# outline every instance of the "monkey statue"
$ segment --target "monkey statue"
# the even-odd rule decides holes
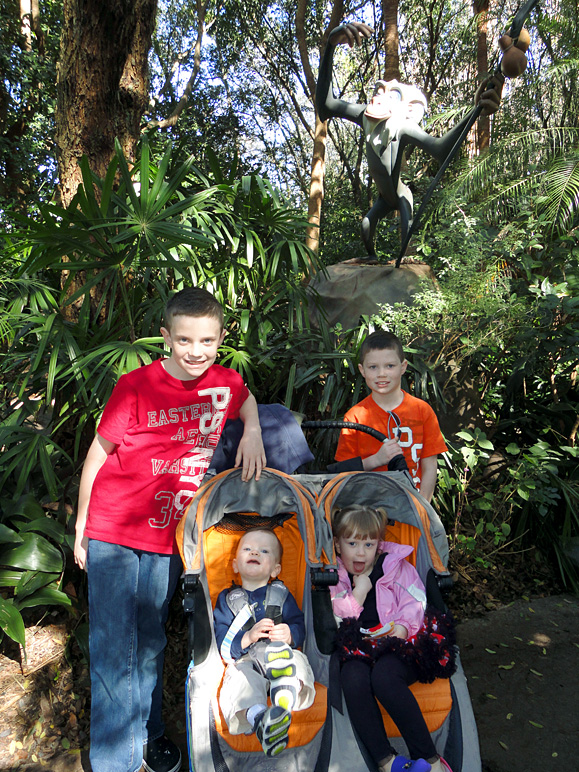
[[[441,138],[430,136],[419,125],[427,109],[427,100],[418,88],[395,81],[377,81],[369,104],[355,104],[336,98],[333,93],[332,76],[334,49],[339,44],[359,45],[374,32],[371,28],[362,22],[349,22],[332,29],[321,63],[316,92],[316,107],[321,120],[338,117],[351,121],[363,129],[366,142],[366,154],[370,173],[377,187],[379,194],[370,210],[363,219],[361,228],[362,240],[369,256],[375,257],[375,233],[377,224],[387,213],[396,210],[400,213],[401,238],[403,242],[412,223],[413,199],[411,191],[399,178],[406,145],[419,147],[442,163],[460,136],[469,119],[469,115]],[[474,102],[482,104],[484,114],[492,114],[498,109],[504,80],[503,75],[497,74],[488,79],[477,91]]]

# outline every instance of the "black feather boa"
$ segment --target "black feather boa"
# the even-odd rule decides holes
[[[386,636],[377,638],[365,637],[360,632],[358,620],[354,618],[347,618],[342,621],[336,635],[336,647],[340,660],[344,662],[350,659],[360,659],[373,662],[385,653],[391,652],[415,667],[420,683],[431,683],[437,678],[450,678],[456,669],[455,645],[456,639],[454,625],[451,614],[441,612],[431,606],[427,606],[422,627],[416,634],[406,640],[391,636]]]

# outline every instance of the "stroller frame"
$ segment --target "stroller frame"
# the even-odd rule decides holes
[[[420,530],[416,553],[416,566],[435,604],[442,602],[438,583],[447,581],[448,542],[440,519],[429,503],[415,490],[408,474],[403,472],[360,472],[290,476],[272,469],[264,469],[259,481],[241,482],[241,469],[220,473],[202,484],[179,525],[177,539],[184,566],[184,602],[188,623],[191,660],[187,675],[187,723],[190,769],[241,772],[248,770],[283,770],[289,772],[359,772],[376,769],[365,749],[359,746],[340,696],[331,666],[331,649],[336,626],[331,607],[329,587],[337,582],[337,569],[330,522],[330,511],[353,504],[385,507],[397,523]],[[263,753],[234,750],[217,731],[216,700],[207,697],[216,694],[225,668],[214,640],[211,591],[207,575],[203,536],[227,517],[245,512],[274,524],[291,513],[297,524],[304,548],[302,562],[305,566],[302,597],[295,597],[303,611],[306,624],[305,651],[318,683],[327,688],[327,715],[313,738],[305,746],[293,747],[291,742],[280,757],[269,759]],[[432,734],[437,749],[448,761],[454,772],[482,772],[475,721],[465,678],[457,651],[457,671],[449,681],[453,709]],[[391,742],[401,753],[406,747],[401,738],[390,737]]]

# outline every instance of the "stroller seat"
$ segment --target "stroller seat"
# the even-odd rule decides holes
[[[385,507],[390,518],[384,540],[412,546],[414,551],[405,558],[418,570],[426,586],[428,600],[443,611],[445,607],[435,575],[446,573],[447,544],[440,520],[432,509],[406,481],[403,473],[377,473],[354,472],[338,475],[325,485],[318,498],[318,506],[330,524],[333,509],[356,503]],[[468,698],[465,682],[457,652],[458,672],[450,679],[437,678],[431,683],[415,683],[409,688],[416,698],[434,742],[447,758],[452,758],[453,769],[463,769],[463,761],[468,771],[472,761],[474,771],[480,764],[477,745],[472,747],[474,758],[467,761],[466,747],[470,742],[470,728],[468,724],[462,727],[457,697],[460,693],[463,714],[470,719],[471,703],[464,704]],[[378,703],[387,735],[398,752],[405,753],[406,747],[396,726],[385,709]]]
[[[288,748],[306,745],[313,741],[317,734],[324,726],[327,715],[327,688],[316,681],[316,693],[314,703],[306,710],[292,712],[292,721],[290,726]],[[263,753],[262,748],[255,734],[247,735],[231,735],[228,729],[219,706],[218,694],[212,697],[212,707],[216,728],[220,735],[234,751]]]
[[[269,471],[263,473],[264,480],[260,484],[239,482],[239,470],[233,470],[216,476],[199,495],[194,521],[190,521],[190,537],[185,538],[184,544],[194,546],[188,556],[186,545],[183,552],[185,566],[194,574],[199,566],[194,615],[190,616],[195,635],[188,678],[189,724],[189,744],[192,767],[240,771],[258,768],[299,769],[314,768],[322,750],[326,757],[330,746],[322,741],[327,736],[328,700],[327,688],[320,681],[319,663],[311,662],[308,649],[316,645],[312,643],[310,568],[315,543],[312,507],[314,498],[289,478],[282,486],[276,475],[270,482],[276,497],[267,495]],[[220,592],[239,582],[232,565],[242,533],[253,527],[265,527],[275,531],[283,547],[282,568],[279,576],[304,612],[306,621],[306,638],[304,649],[316,678],[314,703],[307,709],[293,711],[288,745],[278,761],[266,758],[256,735],[231,734],[220,707],[219,700],[225,665],[218,652],[214,634],[212,613]],[[225,485],[226,480],[237,480],[233,485]]]

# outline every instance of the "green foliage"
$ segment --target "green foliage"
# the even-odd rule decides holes
[[[452,536],[453,547],[487,566],[507,548],[528,548],[533,544],[557,564],[565,584],[577,592],[579,574],[568,553],[579,532],[576,510],[578,489],[576,473],[577,395],[576,377],[579,360],[578,242],[574,233],[554,238],[551,220],[526,210],[500,230],[485,227],[477,210],[467,204],[458,216],[440,217],[435,233],[424,234],[420,248],[438,268],[438,283],[426,282],[410,308],[400,303],[382,309],[374,321],[397,332],[406,343],[414,366],[432,377],[428,380],[414,378],[414,392],[439,406],[452,444],[452,471],[441,465],[437,501]],[[437,388],[445,400],[437,399]]]
[[[41,3],[45,48],[24,46],[16,4],[0,3],[0,172],[0,212],[5,223],[0,270],[0,486],[10,502],[30,494],[42,501],[75,500],[71,487],[100,413],[118,376],[164,353],[158,331],[168,294],[190,283],[208,287],[224,303],[228,333],[220,360],[240,370],[261,402],[278,401],[313,418],[338,417],[364,393],[355,357],[367,323],[351,331],[310,324],[311,297],[302,281],[318,264],[303,246],[304,220],[255,169],[266,170],[291,199],[304,201],[309,188],[314,117],[309,86],[296,44],[295,3],[189,4],[168,0],[162,4],[152,59],[152,99],[148,118],[168,118],[197,66],[188,105],[177,123],[161,133],[150,127],[136,163],[129,165],[118,149],[105,180],[95,179],[84,162],[82,187],[68,210],[53,202],[55,166],[52,144],[56,53],[62,3]],[[565,1],[548,15],[534,11],[528,72],[505,86],[501,108],[492,118],[491,150],[471,164],[450,168],[413,243],[439,281],[424,286],[411,308],[397,304],[380,312],[374,322],[395,329],[405,341],[409,355],[408,385],[456,421],[452,432],[454,469],[441,468],[438,498],[456,549],[466,550],[479,562],[492,562],[515,544],[551,550],[570,586],[576,581],[566,553],[576,534],[577,367],[579,358],[576,117],[579,112],[576,9]],[[408,2],[400,6],[400,47],[403,78],[428,92],[431,114],[429,130],[440,135],[469,108],[475,88],[475,38],[471,6],[442,2],[427,8]],[[359,127],[335,120],[330,127],[320,254],[327,262],[360,255],[359,220],[372,203]],[[378,29],[377,38],[360,48],[335,52],[336,83],[350,101],[364,101],[383,64],[380,24],[375,24],[375,5],[344,5],[344,16],[366,19]],[[331,9],[319,2],[307,5],[305,40],[314,71]],[[403,174],[419,204],[437,164],[414,151]],[[44,533],[23,537],[5,506],[0,534],[15,551],[14,533],[29,552]],[[21,638],[13,586],[9,586],[0,602],[1,623]],[[378,229],[380,251],[393,256],[399,243],[396,219]],[[313,440],[321,465],[332,458],[336,436],[321,434]],[[489,26],[489,40],[504,30],[503,14]],[[12,224],[39,205],[39,218],[21,218],[19,234]]]
[[[484,432],[477,430],[457,432],[457,439],[463,442],[462,446],[452,446],[445,463],[441,462],[438,489],[435,496],[436,505],[449,531],[453,549],[460,551],[487,568],[496,562],[501,552],[508,554],[508,550],[527,550],[538,549],[557,564],[564,584],[575,593],[579,592],[579,567],[570,559],[570,552],[579,531],[579,479],[577,468],[579,449],[567,446],[553,447],[543,438],[523,450],[515,443],[511,443],[503,450],[497,449]]]
[[[71,608],[71,598],[61,590],[65,562],[63,548],[66,542],[64,525],[58,519],[47,515],[38,502],[29,494],[14,500],[0,498],[0,635],[6,634],[25,648],[24,624],[21,613],[23,609],[49,605],[60,605]]]
[[[442,206],[449,211],[456,207],[457,197],[468,195],[484,210],[484,216],[488,223],[497,224],[503,223],[507,217],[521,211],[533,210],[545,225],[549,224],[555,235],[562,235],[572,230],[577,224],[579,217],[579,135],[576,127],[542,127],[523,131],[514,131],[492,145],[489,151],[474,162],[464,166],[462,170],[449,185],[442,199]]]
[[[347,409],[362,398],[363,380],[356,366],[357,351],[367,332],[367,324],[363,324],[356,330],[344,331],[340,329],[331,330],[321,322],[318,326],[305,328],[289,337],[284,333],[272,337],[269,349],[256,362],[258,369],[267,361],[270,378],[267,401],[279,402],[310,419],[327,419],[342,418]],[[333,460],[337,438],[336,431],[314,432],[307,437],[316,458],[316,465],[321,469]]]
[[[55,0],[45,0],[39,4],[39,27],[25,36],[20,16],[26,6],[18,3],[0,0],[0,215],[5,229],[11,228],[13,212],[33,211],[38,199],[48,200],[53,194],[56,166],[53,153],[54,107],[56,96],[56,64],[62,15],[62,3]]]

